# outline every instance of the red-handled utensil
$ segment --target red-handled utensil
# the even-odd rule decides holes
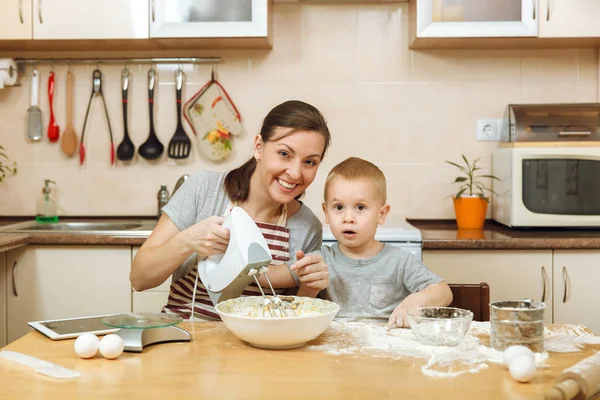
[[[56,123],[53,111],[53,100],[55,84],[55,76],[54,72],[50,72],[48,80],[48,91],[49,101],[50,115],[50,119],[48,127],[48,138],[50,142],[54,142],[58,141],[60,133],[59,127]]]

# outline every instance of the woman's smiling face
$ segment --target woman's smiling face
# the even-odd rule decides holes
[[[265,142],[257,135],[254,144],[254,157],[259,161],[255,171],[259,176],[261,182],[273,200],[278,203],[287,204],[306,190],[315,178],[325,147],[325,139],[321,133],[313,131],[298,131],[292,132],[292,128],[277,128],[271,140]]]

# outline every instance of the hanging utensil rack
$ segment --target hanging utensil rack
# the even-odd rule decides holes
[[[15,61],[21,73],[26,64],[53,64],[64,63],[72,65],[77,64],[90,64],[94,65],[107,64],[126,64],[128,65],[135,64],[216,64],[222,62],[221,57],[196,57],[188,58],[168,57],[166,58],[79,58],[15,58]]]

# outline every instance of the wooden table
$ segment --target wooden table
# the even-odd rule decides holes
[[[62,380],[46,377],[26,367],[0,359],[0,398],[15,399],[133,398],[180,399],[311,399],[467,399],[539,399],[563,369],[592,354],[594,349],[588,348],[576,353],[557,354],[551,352],[548,362],[550,368],[538,370],[535,380],[528,384],[520,384],[513,380],[505,369],[493,364],[475,374],[465,374],[452,378],[434,378],[423,375],[420,369],[425,360],[414,358],[394,359],[364,355],[333,355],[305,348],[271,351],[252,348],[229,333],[222,323],[186,323],[180,326],[193,333],[193,342],[160,344],[148,347],[141,353],[124,353],[118,360],[107,360],[99,357],[89,360],[80,359],[73,351],[74,340],[52,341],[36,332],[30,333],[3,349],[24,353],[81,372],[81,378]],[[310,344],[319,344],[318,339]]]

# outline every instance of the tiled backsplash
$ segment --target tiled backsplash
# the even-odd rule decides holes
[[[456,172],[444,160],[458,160],[463,152],[470,158],[482,157],[484,172],[490,172],[490,156],[495,144],[475,141],[475,127],[477,118],[500,118],[507,103],[572,102],[598,102],[598,51],[593,49],[527,50],[456,50],[412,51],[408,49],[408,4],[399,4],[323,5],[276,4],[274,14],[274,48],[270,50],[229,50],[201,51],[201,55],[220,56],[224,62],[217,66],[218,77],[240,110],[247,133],[234,141],[234,154],[225,162],[217,164],[204,160],[195,148],[190,159],[177,162],[164,158],[154,163],[138,157],[128,165],[110,166],[108,133],[100,102],[93,101],[86,139],[87,156],[84,166],[79,165],[78,158],[68,159],[61,153],[60,145],[47,142],[29,143],[26,138],[26,113],[30,98],[29,68],[22,79],[22,86],[0,90],[0,143],[18,164],[18,174],[0,185],[0,215],[32,215],[45,178],[56,180],[62,215],[155,215],[156,195],[161,183],[166,183],[171,192],[179,175],[203,169],[226,170],[238,165],[250,156],[250,145],[264,115],[276,104],[289,99],[299,99],[312,103],[325,113],[333,135],[333,145],[305,199],[319,217],[324,177],[334,164],[353,154],[377,163],[387,175],[393,217],[432,218],[454,218],[450,196],[455,189],[451,184]],[[146,82],[147,66],[128,65],[133,77],[129,99],[129,130],[136,147],[145,141],[149,131]],[[175,95],[172,66],[158,66],[160,83],[155,93],[155,123],[159,139],[166,145],[175,131]],[[121,65],[100,66],[104,76],[104,90],[116,145],[121,141],[123,135],[120,84]],[[95,66],[73,66],[76,84],[74,117],[76,131],[80,135],[91,88],[91,74]],[[55,113],[62,132],[66,124],[66,63],[56,63],[53,68],[56,74]],[[183,99],[189,99],[210,77],[210,65],[187,66]],[[45,133],[49,117],[46,85],[50,66],[40,65],[40,93]]]

